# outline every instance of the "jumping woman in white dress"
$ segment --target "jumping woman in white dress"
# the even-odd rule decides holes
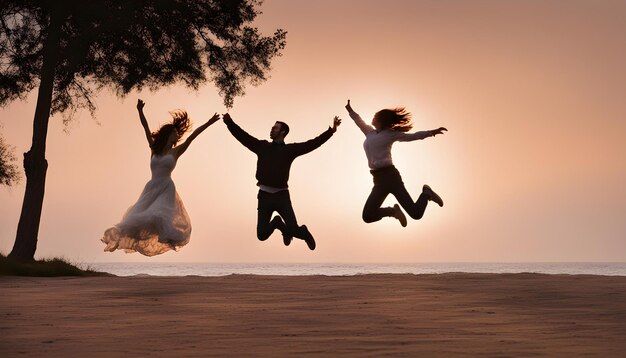
[[[120,223],[106,230],[101,241],[106,244],[105,251],[113,251],[120,249],[128,253],[137,252],[147,256],[154,256],[170,250],[177,250],[189,242],[191,231],[190,220],[171,178],[171,174],[179,157],[185,152],[193,140],[209,126],[220,119],[217,113],[204,124],[196,129],[182,144],[174,146],[191,127],[190,119],[185,111],[177,111],[171,113],[173,120],[152,133],[143,112],[144,103],[140,98],[137,103],[137,109],[152,153],[150,165],[152,176],[151,180],[146,184],[137,202],[127,210]]]
[[[410,115],[404,108],[384,109],[379,111],[374,115],[371,125],[367,124],[352,108],[349,99],[346,107],[350,116],[366,137],[363,145],[365,150],[371,173],[373,177],[374,186],[363,208],[362,218],[367,223],[379,221],[384,217],[395,217],[404,228],[407,224],[407,219],[397,203],[392,207],[381,207],[388,194],[394,195],[404,210],[415,220],[421,219],[429,201],[436,202],[439,206],[443,206],[443,200],[427,185],[423,185],[422,192],[417,201],[413,201],[406,189],[399,172],[392,163],[391,149],[394,142],[398,141],[402,142],[419,140],[441,134],[448,129],[442,127],[432,130],[407,133],[413,127]]]

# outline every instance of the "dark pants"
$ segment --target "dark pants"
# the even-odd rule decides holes
[[[394,209],[390,207],[380,208],[388,194],[392,194],[397,198],[398,202],[411,218],[418,220],[422,217],[428,203],[428,196],[423,192],[415,203],[405,187],[399,172],[394,166],[387,167],[371,171],[373,178],[374,186],[365,204],[362,215],[363,220],[367,223],[378,221],[387,216],[392,216]]]
[[[304,239],[306,231],[302,226],[298,226],[297,222],[290,198],[289,191],[285,190],[272,194],[259,189],[258,197],[258,205],[257,236],[259,240],[264,241],[272,234],[275,229],[279,229],[283,234],[297,238]],[[285,225],[282,227],[277,227],[270,224],[271,216],[275,210],[282,218]]]

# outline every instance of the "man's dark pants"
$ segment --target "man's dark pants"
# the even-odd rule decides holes
[[[274,229],[279,229],[283,234],[302,239],[306,238],[306,228],[298,226],[288,190],[282,190],[276,193],[268,193],[259,189],[258,197],[258,205],[257,236],[259,240],[264,241],[273,233]],[[274,211],[278,213],[282,218],[285,224],[282,228],[274,226],[270,223],[271,217]]]

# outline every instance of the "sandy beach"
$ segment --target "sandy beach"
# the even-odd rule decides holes
[[[626,349],[626,277],[591,276],[583,275],[495,274],[387,275],[389,274],[344,277],[300,276],[295,277],[239,275],[220,277],[133,277],[45,278],[0,277],[0,349],[3,357],[132,356],[420,356],[622,356]]]

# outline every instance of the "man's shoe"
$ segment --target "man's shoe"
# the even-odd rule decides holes
[[[285,233],[284,230],[286,226],[283,221],[281,217],[277,215],[270,221],[270,225],[273,229],[277,229],[281,231],[283,238],[283,242],[285,246],[289,246],[291,242],[293,237],[292,236]]]
[[[398,204],[395,204],[393,208],[394,212],[392,216],[398,220],[399,220],[403,228],[407,226],[407,220],[405,215]]]
[[[305,233],[303,234],[306,235],[302,238],[306,243],[307,245],[310,250],[315,250],[316,246],[316,243],[313,237],[306,226],[307,225],[302,225],[302,229],[303,229]]]
[[[431,189],[428,185],[424,185],[423,188],[423,192],[427,194],[429,196],[429,200],[434,202],[438,204],[441,208],[443,205],[443,201],[441,197]]]
[[[293,236],[283,233],[282,234],[283,238],[283,242],[285,246],[289,246],[291,244],[293,237]]]

